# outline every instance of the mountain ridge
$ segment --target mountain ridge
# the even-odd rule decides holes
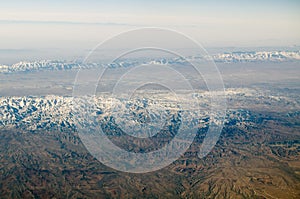
[[[134,66],[138,64],[181,64],[187,61],[200,60],[212,60],[218,63],[236,63],[259,62],[279,62],[300,61],[300,51],[237,51],[235,52],[228,52],[217,54],[210,56],[197,56],[182,58],[163,58],[148,60],[147,61],[143,60],[139,61],[134,60],[126,60],[121,62],[108,64],[96,63],[87,63],[58,60],[45,60],[30,62],[24,61],[10,65],[0,65],[0,73],[28,72],[38,71],[43,70],[63,70],[82,69],[86,69],[100,67],[108,67],[112,68],[123,67],[127,67]]]

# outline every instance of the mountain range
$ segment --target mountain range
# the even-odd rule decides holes
[[[197,56],[182,58],[159,58],[151,60],[142,60],[138,61],[126,60],[121,62],[108,64],[108,66],[113,68],[118,67],[128,67],[133,66],[139,64],[182,64],[190,60],[213,60],[218,63],[235,63],[258,62],[279,62],[300,61],[300,51],[258,51],[246,52],[240,51],[238,52],[232,52],[217,54],[210,56]],[[47,70],[66,70],[77,69],[81,68],[84,69],[100,67],[106,67],[106,64],[96,63],[84,63],[76,61],[74,62],[69,61],[53,60],[44,60],[40,61],[30,62],[24,61],[11,65],[0,65],[0,73],[28,72],[34,71]]]

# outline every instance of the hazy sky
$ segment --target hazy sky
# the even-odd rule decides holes
[[[120,32],[141,27],[163,27],[177,30],[188,35],[203,44],[204,47],[219,46],[287,46],[300,45],[300,0],[272,1],[261,0],[247,1],[215,1],[187,0],[183,1],[169,0],[153,0],[149,1],[139,0],[130,1],[124,0],[106,0],[102,1],[90,0],[81,1],[75,0],[53,0],[49,1],[39,0],[25,0],[14,1],[1,1],[0,12],[0,55],[0,59],[13,53],[32,52],[44,53],[58,58],[67,50],[71,54],[78,55],[85,49],[93,48],[96,44]]]

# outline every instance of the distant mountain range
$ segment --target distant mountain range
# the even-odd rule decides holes
[[[291,61],[300,60],[300,51],[273,51],[271,52],[263,51],[261,52],[235,52],[219,54],[213,56],[213,59],[217,62],[230,62],[228,63],[235,62],[262,62],[267,61],[276,62]]]
[[[300,51],[275,51],[245,52],[242,51],[238,52],[231,52],[212,55],[210,58],[209,56],[203,57],[204,56],[181,58],[165,58],[153,60],[146,60],[138,61],[126,60],[122,62],[110,64],[109,67],[113,68],[120,67],[128,67],[133,66],[139,64],[181,64],[187,61],[191,60],[195,60],[212,59],[216,62],[221,63],[234,63],[257,62],[275,62],[300,61]],[[21,62],[14,64],[10,66],[6,65],[0,65],[0,73],[28,72],[34,71],[47,70],[66,70],[84,68],[84,69],[89,68],[101,67],[105,67],[105,65],[97,63],[86,63],[65,61],[61,61],[43,60],[44,61],[26,62]]]

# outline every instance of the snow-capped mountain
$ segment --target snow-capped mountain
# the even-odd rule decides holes
[[[85,98],[79,99],[71,97],[54,96],[36,97],[29,96],[25,97],[4,97],[0,98],[0,128],[7,127],[13,127],[30,130],[47,129],[75,129],[77,125],[83,126],[87,125],[91,127],[93,124],[84,116],[88,113],[100,120],[111,117],[110,112],[112,100],[116,106],[122,108],[117,114],[121,117],[125,116],[121,112],[126,109],[135,115],[132,119],[134,124],[145,119],[144,108],[145,104],[144,100],[131,101],[124,103],[122,100],[113,98],[113,99],[101,96],[96,98],[88,98],[88,100],[92,100],[92,103],[88,102]],[[154,100],[147,101],[147,106],[156,107],[153,113],[148,116],[153,117],[161,117],[158,113],[167,108],[168,110],[172,109],[172,104],[163,103],[163,107]],[[194,117],[196,113],[191,113],[190,116]],[[126,115],[126,120],[128,119]]]
[[[228,63],[235,62],[263,62],[267,61],[276,62],[291,61],[296,60],[300,60],[300,51],[293,51],[295,52],[287,51],[274,51],[270,52],[266,51],[261,51],[263,52],[235,52],[219,54],[213,56],[213,59],[217,62],[230,62]]]
[[[59,61],[41,60],[43,61],[27,62],[21,62],[14,64],[10,66],[4,65],[0,66],[0,73],[5,73],[22,72],[26,72],[44,70],[63,70],[78,69],[82,66],[78,63],[63,61]],[[86,64],[85,67],[90,67],[88,68],[95,67],[95,64]]]
[[[112,68],[125,67],[130,67],[139,64],[175,64],[179,65],[184,63],[190,60],[203,60],[212,59],[216,62],[222,63],[251,62],[277,62],[296,61],[300,61],[300,51],[262,51],[260,52],[234,52],[218,54],[204,57],[203,56],[180,58],[165,58],[150,60],[127,60],[116,63],[109,64],[108,67]],[[82,69],[101,67],[105,67],[107,66],[102,64],[96,63],[86,63],[62,61],[56,61],[42,60],[44,61],[28,62],[21,62],[14,64],[10,66],[6,65],[0,65],[0,73],[28,72],[34,71],[49,70],[67,70],[83,68]]]
[[[72,97],[68,97],[49,95],[50,96],[38,97],[29,96],[25,97],[0,97],[0,128],[7,128],[11,127],[34,131],[40,129],[76,129],[77,124],[88,125],[93,125],[85,118],[86,110],[91,115],[99,119],[110,118],[111,103],[120,108],[121,112],[124,110],[129,110],[130,114],[124,115],[127,119],[124,125],[131,123],[136,124],[147,119],[147,117],[157,117],[159,121],[164,119],[158,114],[163,110],[170,110],[167,112],[171,112],[177,108],[170,100],[170,96],[159,96],[159,99],[168,99],[162,103],[158,103],[158,99],[142,99],[135,101],[131,101],[124,103],[119,99],[111,98],[107,96],[99,96],[93,99],[93,106],[86,108],[87,104],[77,100]],[[291,104],[290,100],[285,97],[260,96],[255,90],[243,89],[236,89],[226,91],[227,98],[231,99],[233,98],[237,100],[241,98],[241,101],[245,96],[249,99],[255,100],[259,98],[261,102],[267,101],[268,103]],[[200,125],[204,127],[208,125],[210,116],[209,109],[197,110],[196,111],[192,108],[185,117],[190,121],[192,126]],[[229,109],[227,113],[226,123],[233,123],[236,125],[243,125],[243,121],[251,121],[251,114],[248,110],[242,109]],[[201,107],[209,107],[209,92],[201,92],[194,97],[201,99]],[[147,115],[145,107],[151,107],[152,113]],[[82,108],[85,112],[80,113]]]

